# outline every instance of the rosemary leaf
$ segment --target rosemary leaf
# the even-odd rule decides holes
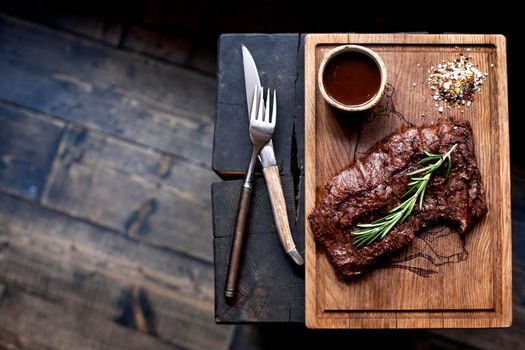
[[[419,207],[420,211],[422,209],[422,205],[424,196],[426,189],[427,183],[428,185],[428,180],[427,180],[423,187],[419,200]]]
[[[448,179],[448,177],[450,173],[452,165],[452,163],[450,159],[448,159],[448,165],[446,174],[445,179]]]
[[[433,154],[427,151],[423,151],[427,157],[416,163],[416,166],[428,164],[411,172],[406,174],[410,177],[409,188],[406,193],[400,198],[405,199],[391,210],[387,215],[368,224],[358,224],[359,230],[352,232],[352,236],[354,240],[354,245],[358,247],[371,244],[376,240],[384,238],[393,227],[398,223],[403,223],[412,212],[416,203],[420,204],[418,209],[422,210],[423,199],[430,179],[434,172],[439,169],[444,162],[448,162],[447,170],[445,179],[447,179],[450,173],[452,167],[452,163],[450,155],[458,145],[456,143],[446,154]],[[417,174],[419,176],[412,176]]]

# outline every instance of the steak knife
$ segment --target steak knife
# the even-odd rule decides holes
[[[288,219],[285,200],[280,179],[279,170],[276,161],[272,139],[263,148],[260,152],[258,158],[261,163],[271,202],[272,210],[280,241],[285,251],[294,262],[299,265],[303,265],[304,261],[297,249],[292,237]],[[254,60],[248,49],[242,44],[242,52],[244,73],[247,107],[250,112],[251,106],[253,100],[254,86],[261,87],[258,71]]]

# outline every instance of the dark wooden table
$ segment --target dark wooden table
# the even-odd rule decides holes
[[[302,269],[294,268],[286,258],[279,244],[273,221],[267,192],[262,178],[257,179],[255,187],[243,267],[240,282],[240,295],[234,303],[227,304],[223,296],[223,290],[239,193],[242,183],[240,179],[249,159],[250,145],[247,128],[248,122],[242,69],[241,44],[245,44],[252,52],[260,73],[262,85],[278,89],[280,105],[276,135],[274,139],[293,234],[301,252],[304,253],[304,218],[303,165],[304,155],[303,108],[304,98],[303,35],[295,34],[276,35],[222,35],[219,41],[218,70],[218,88],[213,157],[213,168],[224,181],[212,184],[215,268],[215,313],[217,323],[270,322],[304,322],[304,273]],[[525,291],[522,284],[525,279],[523,226],[524,216],[523,204],[525,197],[523,164],[518,157],[513,156],[513,239],[514,325],[511,329],[483,331],[469,330],[437,330],[432,332],[479,346],[495,338],[516,341],[524,336],[516,328],[525,325]]]
[[[242,63],[241,43],[245,44],[252,54],[258,66],[262,86],[278,89],[278,117],[277,126],[273,139],[286,201],[292,234],[300,252],[304,254],[304,187],[303,178],[304,142],[303,138],[304,74],[303,36],[296,34],[275,35],[221,35],[219,47],[218,88],[213,159],[213,169],[224,179],[240,178],[250,159],[251,145],[248,134],[248,121]],[[223,297],[224,284],[232,235],[242,180],[223,181],[212,185],[212,195],[214,235],[216,311],[216,322],[304,322],[304,269],[293,267],[280,245],[274,224],[268,195],[263,178],[259,177],[255,182],[247,238],[239,284],[239,292],[235,303],[228,304]]]
[[[4,1],[0,5],[0,204],[0,349],[230,349],[236,327],[214,324],[213,255],[211,244],[211,205],[209,184],[218,179],[211,169],[215,84],[214,75],[172,62],[157,40],[157,55],[146,47],[156,40],[152,31],[145,31],[142,25],[122,26],[89,18],[83,21],[76,17],[33,7],[34,18],[24,19],[28,12],[21,8],[16,17],[1,12],[10,4]],[[180,48],[174,48],[179,56],[193,56]],[[114,31],[115,36],[94,36]],[[108,42],[116,37],[125,38],[120,42]],[[140,49],[148,50],[148,56],[136,52]],[[85,4],[95,12],[94,3]],[[174,45],[164,42],[166,49]]]
[[[248,318],[270,320],[288,319],[290,310],[302,312],[301,306],[303,289],[295,289],[297,303],[280,310],[275,308],[274,290],[277,281],[269,281],[262,268],[260,276],[244,278],[253,294],[245,299],[272,301],[271,305],[256,310],[236,305],[222,322],[243,323],[235,325],[215,324],[214,301],[214,275],[210,183],[219,180],[211,169],[214,104],[216,92],[216,35],[222,32],[303,31],[341,31],[444,30],[441,18],[433,24],[426,15],[381,16],[341,10],[320,15],[320,7],[308,8],[271,0],[212,2],[203,0],[73,1],[4,0],[0,2],[0,221],[0,349],[267,349],[308,346],[336,347],[351,341],[353,346],[366,345],[367,349],[382,348],[424,349],[519,349],[524,342],[524,239],[525,167],[515,167],[520,148],[519,113],[512,114],[513,166],[514,252],[515,264],[514,327],[508,330],[471,331],[451,330],[432,334],[422,331],[307,331],[301,322],[243,324]],[[470,17],[453,24],[472,31],[472,22],[500,30],[497,22]],[[261,54],[278,55],[272,45],[259,49],[255,37],[249,45],[262,69]],[[260,216],[256,235],[269,237],[273,226],[266,216]],[[282,165],[289,192],[302,187]],[[221,201],[233,207],[238,195],[234,189]],[[292,42],[285,49],[291,57],[302,54]],[[215,185],[215,189],[237,186],[234,180]],[[269,214],[267,198],[263,192],[259,201]],[[277,79],[269,69],[262,80]],[[267,269],[283,269],[278,260]],[[508,78],[518,82],[519,69]],[[221,83],[230,74],[222,69]],[[302,76],[295,76],[292,81],[302,84]],[[295,211],[295,201],[289,201],[290,211]],[[510,84],[511,95],[521,96]],[[243,305],[261,305],[248,300]]]

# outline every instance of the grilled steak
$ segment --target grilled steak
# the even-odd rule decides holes
[[[437,124],[411,128],[392,134],[376,144],[365,155],[335,177],[326,185],[316,208],[309,217],[317,242],[322,246],[330,261],[344,277],[351,277],[363,273],[379,263],[381,258],[409,244],[419,232],[430,225],[445,224],[456,228],[460,234],[464,234],[487,213],[487,209],[484,190],[479,170],[474,157],[472,130],[469,123],[462,121],[441,120]],[[353,243],[351,232],[358,230],[357,224],[370,222],[383,216],[391,209],[401,202],[400,197],[407,191],[410,177],[406,174],[415,169],[415,164],[424,157],[424,150],[434,153],[446,153],[454,144],[458,145],[451,155],[452,168],[446,180],[446,165],[436,172],[428,185],[421,211],[417,204],[404,222],[395,226],[383,239],[379,239],[369,245],[357,248]]]

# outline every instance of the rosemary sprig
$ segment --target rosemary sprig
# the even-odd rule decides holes
[[[421,209],[425,192],[431,177],[436,170],[448,159],[448,166],[445,179],[449,176],[452,164],[450,156],[458,144],[455,144],[446,154],[434,154],[424,151],[427,157],[419,161],[416,165],[424,165],[424,166],[409,173],[406,175],[411,176],[409,184],[410,188],[401,198],[405,198],[403,202],[389,211],[387,215],[369,224],[358,224],[357,226],[362,229],[352,232],[355,247],[358,247],[370,244],[379,238],[383,238],[398,222],[402,224],[412,211],[416,203],[419,202],[419,209]]]

